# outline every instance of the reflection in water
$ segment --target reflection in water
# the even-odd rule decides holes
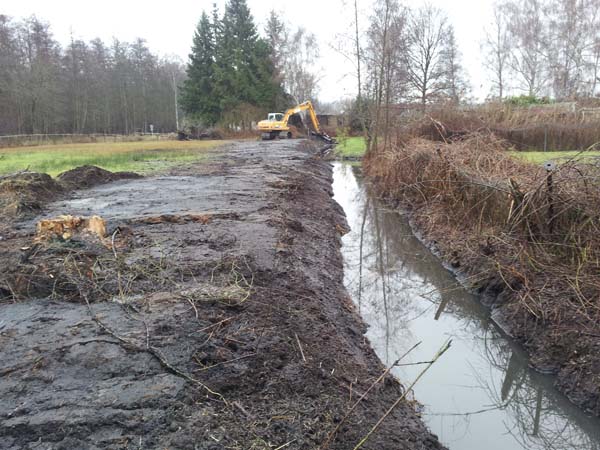
[[[449,448],[470,450],[553,449],[600,449],[600,421],[587,417],[553,389],[551,380],[528,369],[526,359],[519,349],[502,336],[489,319],[489,315],[473,296],[461,288],[435,257],[415,238],[405,219],[392,211],[387,210],[366,192],[357,168],[337,163],[334,170],[334,197],[345,210],[352,232],[344,237],[345,282],[369,328],[367,335],[384,364],[390,365],[418,341],[423,343],[402,361],[408,363],[428,360],[449,336],[453,339],[452,347],[415,387],[415,397],[424,405],[423,416],[431,429]],[[406,365],[394,369],[394,374],[406,384],[415,378],[422,366]]]

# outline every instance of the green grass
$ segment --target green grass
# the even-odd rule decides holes
[[[600,157],[600,151],[590,151],[586,152],[572,151],[558,151],[542,152],[537,151],[535,152],[511,152],[512,155],[520,159],[536,164],[542,164],[547,161],[551,160],[557,163],[563,162],[574,157],[581,158]]]
[[[209,156],[209,150],[224,144],[224,141],[155,141],[153,142],[127,142],[105,143],[65,144],[0,149],[0,174],[5,174],[27,169],[33,171],[47,173],[53,176],[76,167],[84,165],[95,165],[111,171],[132,171],[140,173],[148,173],[167,169],[183,163],[203,160]]]
[[[366,149],[366,145],[365,141],[363,137],[349,137],[342,140],[336,147],[336,154],[341,157],[358,158],[364,156]]]

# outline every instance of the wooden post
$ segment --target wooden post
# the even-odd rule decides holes
[[[439,306],[435,313],[434,320],[438,320],[445,309],[449,301],[450,296],[444,296],[441,301]]]
[[[511,356],[509,360],[508,366],[506,370],[505,375],[501,389],[501,397],[502,401],[506,401],[509,395],[512,386],[516,378],[517,372],[519,366],[517,357],[514,352],[511,352]]]
[[[537,389],[536,402],[536,407],[534,419],[533,429],[532,436],[538,436],[539,434],[541,414],[542,407],[543,391],[541,387]]]
[[[553,186],[553,177],[554,165],[551,163],[546,163],[547,176],[546,181],[547,186],[548,206],[548,226],[549,234],[553,234],[554,228],[554,211]]]

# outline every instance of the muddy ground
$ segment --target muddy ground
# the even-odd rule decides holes
[[[218,150],[208,162],[181,167],[159,177],[115,180],[84,190],[72,190],[81,184],[76,171],[54,187],[44,184],[45,195],[31,195],[25,208],[15,201],[15,193],[4,205],[4,223],[0,236],[0,449],[144,448],[199,449],[318,449],[356,400],[384,370],[364,335],[365,328],[344,288],[340,237],[347,227],[342,209],[332,200],[332,170],[305,141],[259,143],[238,143]],[[362,448],[377,449],[437,449],[442,447],[420,421],[412,402],[404,402]],[[329,448],[351,449],[402,393],[403,387],[390,376],[376,386],[342,425]],[[87,234],[35,242],[35,222],[41,218],[62,215],[99,215],[107,220],[108,237],[103,240]],[[42,177],[36,183],[56,183]]]

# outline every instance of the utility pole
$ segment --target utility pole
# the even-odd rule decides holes
[[[175,75],[174,71],[172,71],[172,75],[173,87],[174,95],[175,115],[176,127],[176,131],[179,131],[179,125],[178,104],[178,96],[177,87],[175,79]]]

